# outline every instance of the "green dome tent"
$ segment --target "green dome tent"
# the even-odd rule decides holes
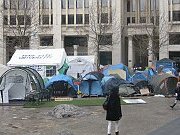
[[[174,91],[176,87],[177,81],[178,83],[178,78],[170,74],[165,73],[160,75],[155,75],[150,81],[150,85],[152,86],[154,94],[170,95],[175,93]]]

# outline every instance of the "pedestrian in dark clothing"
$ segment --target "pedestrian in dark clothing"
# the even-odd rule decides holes
[[[172,108],[172,110],[177,103],[179,99],[180,101],[180,81],[179,83],[178,81],[177,86],[175,90],[175,94],[176,98],[173,105],[169,106]]]
[[[118,135],[119,135],[119,121],[121,118],[122,117],[121,106],[119,94],[119,88],[116,88],[112,89],[108,98],[107,109],[106,119],[108,122],[108,132],[107,130],[108,135],[111,135],[111,130],[112,122],[115,122],[115,134]]]

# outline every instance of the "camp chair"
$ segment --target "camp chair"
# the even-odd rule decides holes
[[[53,91],[52,96],[57,97],[63,96],[67,96],[68,92],[67,94],[68,88],[68,83],[64,81],[55,81],[54,83],[53,81],[52,88],[53,86]]]

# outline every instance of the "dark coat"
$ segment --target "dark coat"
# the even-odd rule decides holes
[[[120,120],[122,116],[121,107],[120,98],[118,94],[114,94],[116,95],[111,95],[107,98],[109,98],[107,106],[107,109],[106,120],[112,121],[116,121]]]

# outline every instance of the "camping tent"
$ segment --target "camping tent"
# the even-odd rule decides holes
[[[156,69],[161,65],[165,66],[163,67],[166,68],[174,68],[175,64],[175,61],[172,60],[167,58],[164,58],[156,62]]]
[[[26,96],[29,92],[33,90],[41,92],[45,87],[43,81],[41,77],[38,73],[38,72],[32,69],[28,68],[12,68],[8,70],[1,76],[0,81],[0,86],[2,90],[3,88],[3,95],[0,101],[1,103],[3,99],[3,103],[9,103],[9,100],[24,100]]]
[[[148,77],[147,73],[149,72],[146,71],[139,71],[135,73],[131,78],[132,79],[130,79],[132,84],[134,84],[135,89],[138,90],[142,89],[143,88],[147,88],[148,86]]]
[[[65,48],[60,48],[62,49],[49,49],[27,50],[16,50],[11,59],[7,64],[8,66],[13,67],[30,67],[36,70],[43,78],[48,77],[54,76],[53,75],[58,73],[58,69],[59,69],[64,65],[66,58],[66,53],[64,49]]]
[[[101,86],[101,81],[100,77],[97,76],[93,73],[89,73],[84,76],[82,81],[80,85],[80,90],[83,95],[88,96],[102,96],[103,94]]]
[[[155,94],[161,94],[165,95],[174,94],[174,91],[176,87],[177,81],[178,83],[178,78],[175,77],[175,76],[165,73],[164,74],[158,75],[153,76],[153,77],[150,81],[150,85],[151,85]]]
[[[82,78],[83,77],[88,73],[96,70],[95,65],[95,57],[93,56],[67,56],[67,62],[69,66],[69,68],[67,72],[67,75],[70,75],[74,77],[74,78],[78,78],[78,74],[81,74]]]
[[[130,76],[129,72],[128,67],[123,64],[118,64],[116,65],[110,65],[106,67],[104,67],[103,71],[102,71],[105,76],[107,75],[114,74],[118,74],[121,78],[125,80],[129,80]]]
[[[122,96],[130,96],[136,93],[136,91],[134,89],[134,85],[132,84],[121,84],[119,87],[119,94]]]
[[[67,94],[67,95],[62,94],[65,96],[72,96],[76,95],[77,91],[77,87],[74,84],[74,82],[73,77],[67,75],[59,74],[54,76],[51,79],[46,82],[45,87],[49,89],[52,89],[54,91],[61,91]],[[61,94],[58,95],[61,96]]]
[[[0,64],[0,76],[6,72],[9,68],[9,67],[2,64]]]

